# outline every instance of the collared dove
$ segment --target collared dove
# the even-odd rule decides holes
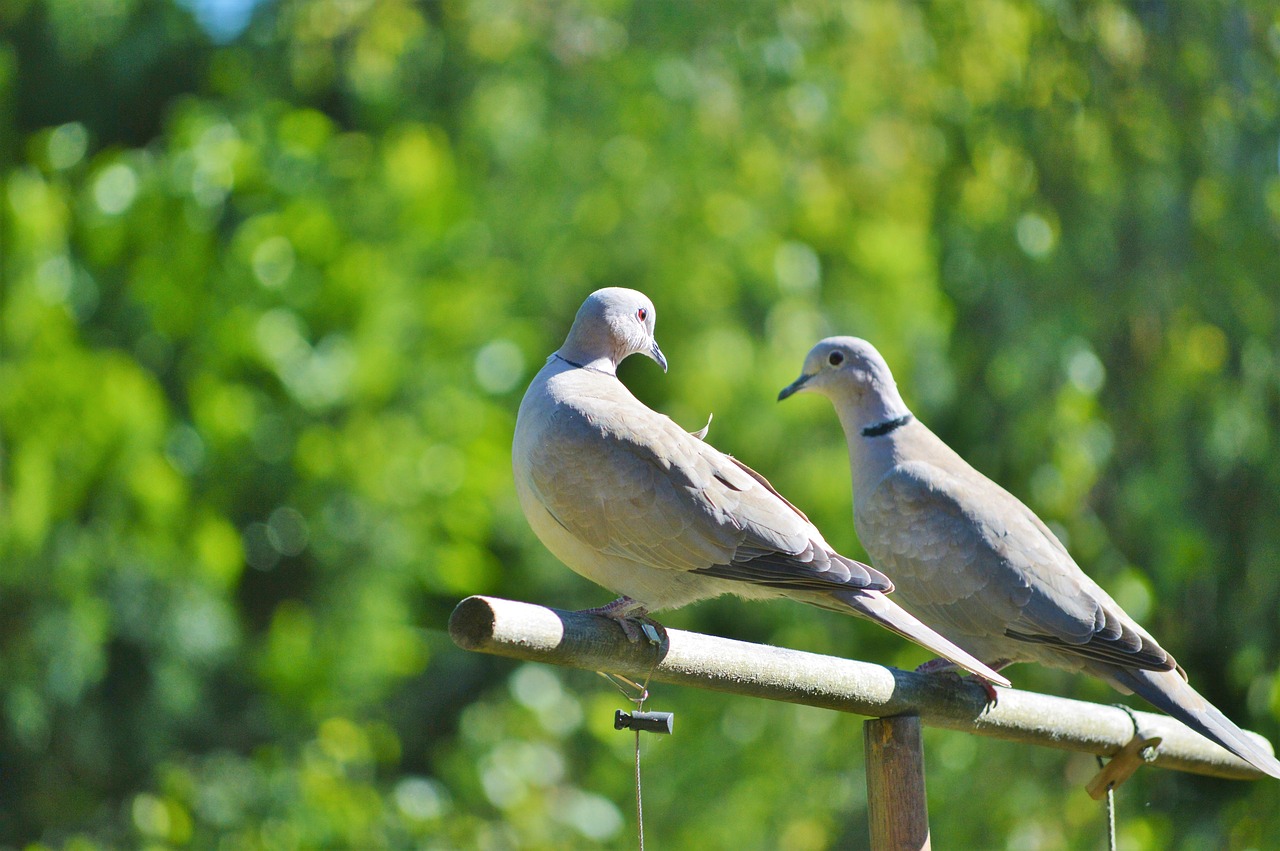
[[[637,631],[627,620],[728,593],[755,599],[786,597],[871,620],[984,677],[1008,685],[1008,681],[902,610],[884,595],[894,586],[881,572],[835,553],[812,523],[760,475],[644,405],[615,377],[618,364],[632,353],[643,353],[665,368],[667,363],[653,336],[655,313],[649,298],[631,289],[607,288],[592,293],[579,310],[565,341],[531,382],[519,409],[513,445],[513,468],[519,501],[533,530],[548,549],[574,571],[624,597],[594,611],[616,619],[631,636]]]
[[[799,392],[816,392],[832,400],[847,438],[853,477],[855,530],[875,565],[893,575],[902,605],[996,669],[1026,661],[1097,675],[1123,693],[1135,693],[1264,772],[1280,778],[1280,762],[1188,685],[1183,671],[1166,651],[1077,565],[1048,527],[1024,504],[968,464],[909,412],[881,355],[866,341],[849,336],[822,339],[808,354],[800,378],[779,393],[779,401]]]

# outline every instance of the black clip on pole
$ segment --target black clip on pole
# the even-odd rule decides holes
[[[630,729],[663,734],[672,734],[674,714],[670,712],[639,712],[629,713],[622,710],[616,710],[614,725],[616,730]]]

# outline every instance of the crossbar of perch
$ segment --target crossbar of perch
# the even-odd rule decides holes
[[[629,641],[616,624],[606,618],[491,597],[472,596],[459,603],[450,618],[449,631],[456,644],[467,650],[631,677],[819,707],[871,717],[918,715],[922,724],[1051,748],[1112,756],[1133,738],[1135,720],[1144,735],[1162,738],[1153,766],[1234,779],[1260,779],[1266,775],[1167,716],[1144,712],[1130,714],[1120,708],[1013,689],[1000,689],[998,705],[988,708],[982,688],[976,683],[894,669],[869,663],[670,629],[661,646]]]

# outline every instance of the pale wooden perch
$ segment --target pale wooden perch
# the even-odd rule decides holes
[[[878,718],[917,715],[923,724],[1030,744],[1106,756],[1119,752],[1135,735],[1134,718],[1144,736],[1162,738],[1152,766],[1234,779],[1261,779],[1263,773],[1165,715],[1136,711],[1131,715],[1120,708],[1011,689],[1000,689],[998,706],[986,707],[983,691],[976,683],[888,668],[874,664],[670,629],[662,647],[628,641],[616,624],[608,619],[495,598],[476,596],[461,601],[448,624],[453,641],[464,649],[594,671],[606,671],[656,681],[808,705]]]

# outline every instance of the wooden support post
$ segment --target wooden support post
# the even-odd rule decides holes
[[[870,848],[874,851],[927,851],[931,848],[928,819],[921,722],[918,716],[904,715],[864,721],[865,758],[870,836]]]

